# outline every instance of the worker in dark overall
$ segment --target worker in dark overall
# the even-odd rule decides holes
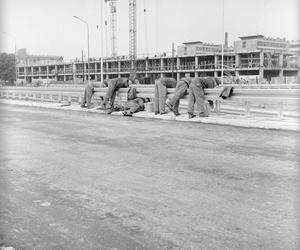
[[[177,81],[173,78],[169,78],[163,77],[165,78],[160,78],[156,80],[155,79],[155,84],[154,103],[154,110],[155,114],[165,114],[165,103],[167,95],[167,88],[175,88],[176,86]]]
[[[88,83],[85,88],[83,98],[81,105],[82,108],[92,108],[91,100],[94,93],[94,88],[102,88],[107,87],[108,83],[105,79],[103,82],[104,83],[100,83],[92,82]]]
[[[187,91],[191,83],[192,79],[193,78],[188,77],[184,77],[184,78],[177,82],[176,89],[174,95],[171,99],[167,99],[166,102],[166,104],[170,109],[176,116],[180,115],[179,110],[180,99],[184,97],[187,93]]]
[[[114,108],[114,103],[116,95],[116,92],[121,88],[127,88],[132,82],[133,81],[128,78],[113,78],[115,79],[110,79],[108,82],[108,88],[103,102],[102,107],[103,108],[107,110],[107,114],[111,114],[113,112]]]
[[[194,113],[194,106],[196,103],[196,110],[199,116],[202,117],[206,117],[208,116],[205,111],[204,102],[204,98],[205,92],[204,94],[204,89],[209,88],[214,88],[220,84],[220,82],[218,78],[214,77],[198,77],[193,79],[190,85],[189,90],[188,109],[188,113],[189,119],[190,119],[196,116]]]

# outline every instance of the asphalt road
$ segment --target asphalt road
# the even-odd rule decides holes
[[[10,246],[21,249],[172,249],[299,249],[299,189],[299,151],[298,147],[299,133],[270,130],[251,129],[203,124],[122,117],[78,112],[53,110],[7,105],[0,105],[1,124],[0,191],[0,246]]]

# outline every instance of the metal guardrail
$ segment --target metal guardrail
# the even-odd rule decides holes
[[[219,97],[222,88],[217,88],[213,89],[205,89],[205,96],[206,100],[211,100],[216,102],[215,111],[219,112],[221,108],[221,103],[239,102],[244,104],[246,117],[250,115],[250,103],[277,104],[278,106],[277,114],[280,119],[283,117],[283,104],[298,104],[300,100],[300,89],[239,89],[235,88],[231,97],[225,100]],[[48,87],[4,87],[0,88],[0,98],[6,98],[45,101],[56,102],[60,102],[64,100],[71,102],[72,101],[80,103],[82,101],[84,86],[80,88],[76,87],[63,88],[57,87],[52,88]],[[154,85],[135,85],[138,97],[154,99]],[[119,102],[126,101],[128,88],[120,88],[118,94]],[[95,97],[104,97],[106,93],[107,88],[95,88]],[[168,97],[173,97],[176,88],[169,88],[167,93]],[[182,99],[187,101],[188,97],[187,95]]]
[[[224,86],[231,86],[235,88],[236,89],[300,89],[300,83],[290,84],[246,84],[242,83],[238,84],[230,84],[224,83]],[[87,82],[74,84],[76,83],[65,83],[60,84],[54,83],[55,84],[49,83],[37,87],[27,86],[18,86],[0,87],[0,90],[4,88],[23,88],[21,89],[28,88],[48,88],[46,89],[53,88],[81,88],[86,86]],[[142,84],[141,85],[137,85],[137,86],[146,87],[150,87],[154,85],[148,84]],[[99,82],[91,81],[94,83],[101,83]]]

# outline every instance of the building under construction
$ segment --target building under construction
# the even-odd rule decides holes
[[[289,42],[284,39],[279,39],[267,38],[261,35],[254,36],[245,36],[234,42],[233,46],[228,46],[227,38],[225,41],[223,59],[223,72],[224,76],[229,76],[233,79],[237,79],[249,76],[255,76],[258,82],[270,81],[273,76],[282,80],[286,77],[299,77],[299,62],[300,42]],[[220,77],[222,70],[222,46],[219,44],[212,44],[199,42],[187,42],[177,48],[177,53],[168,54],[164,53],[142,58],[136,57],[134,65],[135,71],[138,77],[142,77],[150,80],[150,82],[159,77],[173,77],[178,79],[188,74],[192,77],[205,76],[213,76]],[[101,73],[100,59],[90,59],[90,62],[77,60],[70,62],[66,62],[58,60],[50,61],[46,63],[36,62],[24,63],[17,66],[17,80],[30,83],[39,80],[50,80],[69,82],[80,82],[85,81],[89,78],[93,81],[99,81]],[[109,79],[117,77],[129,77],[132,69],[132,58],[125,56],[117,56],[109,58],[104,58],[103,71],[104,79]]]

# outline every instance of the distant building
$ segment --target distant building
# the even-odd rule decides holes
[[[203,54],[220,53],[222,50],[222,45],[220,44],[205,43],[201,41],[195,41],[193,42],[187,42],[183,43],[183,45],[177,47],[177,55],[180,56],[196,55]],[[232,49],[234,48],[230,47],[229,48],[225,46],[224,49],[225,52],[229,52],[234,50]]]
[[[234,51],[238,53],[242,52],[259,51],[272,51],[283,52],[288,50],[288,42],[283,38],[275,38],[277,39],[272,38],[268,38],[262,35],[255,35],[251,36],[244,36],[239,38],[242,40],[234,41]]]
[[[27,52],[26,48],[21,48],[23,49],[20,49],[16,52],[18,60],[18,64],[21,65],[29,65],[36,64],[43,65],[51,63],[58,63],[63,61],[63,57],[59,56],[40,55],[31,55],[27,54]]]
[[[296,53],[300,53],[300,41],[290,41],[288,45],[288,48],[289,52]]]

